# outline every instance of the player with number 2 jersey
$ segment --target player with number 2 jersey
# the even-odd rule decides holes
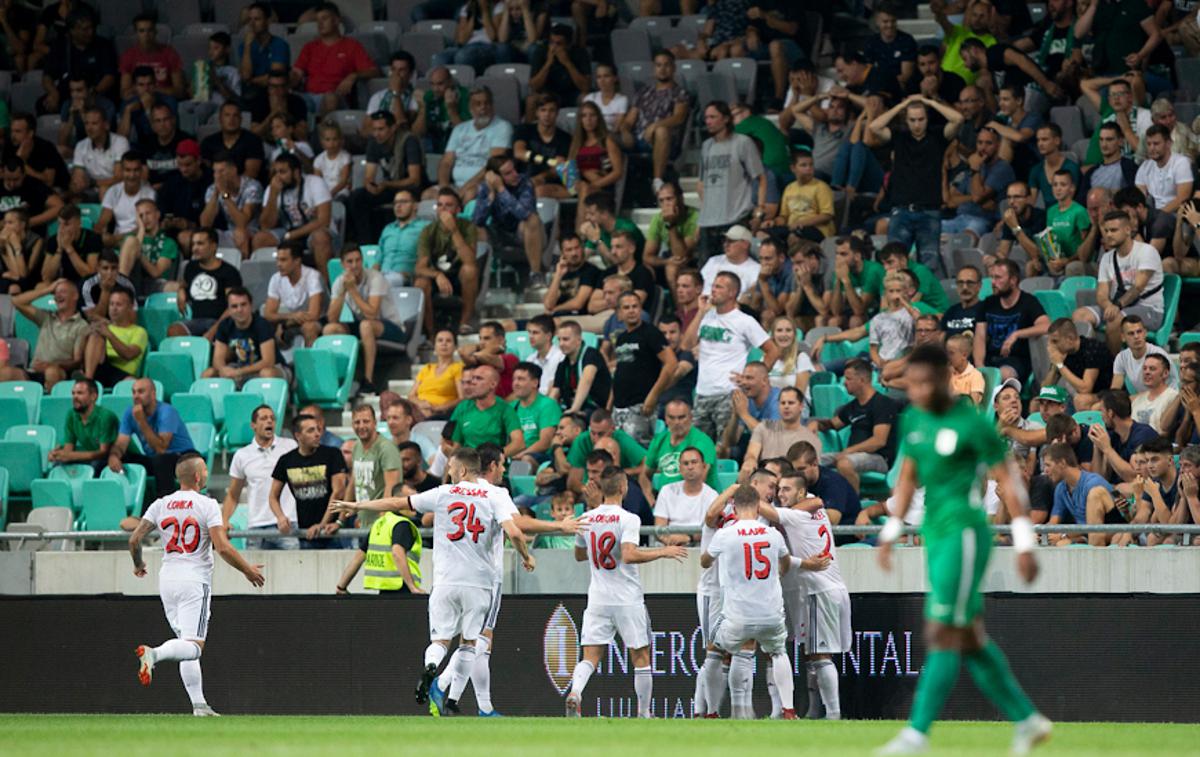
[[[151,684],[155,664],[166,661],[179,661],[180,675],[191,701],[194,716],[216,716],[204,697],[199,659],[206,639],[210,610],[214,549],[229,564],[243,573],[254,586],[263,586],[264,580],[259,566],[249,564],[228,540],[219,502],[199,493],[208,482],[205,460],[196,453],[182,455],[174,471],[182,487],[180,491],[157,500],[147,509],[129,541],[135,577],[146,576],[146,566],[142,558],[141,542],[151,530],[158,530],[164,551],[159,577],[159,590],[166,617],[177,637],[157,647],[138,646],[135,652],[139,660],[139,680],[145,687]]]

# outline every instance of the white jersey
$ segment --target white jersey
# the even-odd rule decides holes
[[[489,487],[489,497],[492,498],[494,510],[497,517],[497,523],[512,519],[518,512],[509,492],[502,488],[492,484],[484,479],[480,479],[478,483],[482,486]],[[502,534],[498,534],[494,542],[492,559],[496,574],[496,583],[501,583],[504,569],[504,539]]]
[[[488,484],[464,481],[457,484],[447,484],[409,497],[413,509],[421,513],[434,513],[435,586],[462,586],[492,589],[499,577],[494,562],[495,541],[501,539],[500,523],[511,518],[511,514],[503,510],[501,492],[507,500],[507,494]]]
[[[811,513],[801,510],[778,508],[780,520],[787,534],[789,544],[795,556],[802,559],[823,555],[827,555],[832,559],[829,565],[824,571],[801,571],[807,592],[811,595],[845,587],[837,560],[835,548],[828,518],[825,508],[820,508]]]
[[[216,500],[194,491],[182,490],[155,500],[142,516],[156,526],[163,544],[164,554],[159,580],[194,581],[211,585],[214,563],[209,528],[223,526],[222,510]]]
[[[738,521],[727,526],[716,533],[706,550],[710,556],[720,558],[719,575],[722,594],[722,617],[741,623],[770,623],[783,621],[784,609],[779,562],[788,556],[788,549],[783,537],[776,528],[754,521]]]
[[[719,561],[702,571],[697,586],[697,593],[703,596],[718,597],[721,592],[718,574]],[[701,552],[706,551],[714,535],[727,524],[736,520],[732,505],[728,503],[723,510],[717,528],[710,527],[706,521],[703,525],[700,544]]]
[[[629,543],[636,546],[639,542],[640,519],[619,505],[605,504],[591,510],[582,518],[588,525],[587,532],[576,534],[576,546],[586,548],[590,573],[588,596],[588,606],[620,606],[641,605],[644,600],[638,565],[624,563],[622,559],[623,544]]]

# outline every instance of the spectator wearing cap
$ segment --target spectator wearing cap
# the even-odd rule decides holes
[[[1038,393],[1030,403],[1031,412],[1035,411],[1041,414],[1043,422],[1048,422],[1050,418],[1067,413],[1070,401],[1070,397],[1066,389],[1060,386],[1048,385],[1041,387]]]
[[[119,248],[125,236],[134,233],[137,227],[137,203],[144,199],[156,199],[156,192],[150,185],[144,182],[145,162],[140,152],[130,151],[121,156],[121,181],[111,185],[103,195],[101,213],[93,228],[99,232],[106,247]]]
[[[836,233],[833,191],[827,183],[816,177],[813,156],[806,151],[797,150],[792,153],[791,169],[795,179],[784,189],[779,205],[779,215],[763,224],[768,228],[779,230],[781,239],[785,236],[789,244],[794,244],[803,239],[818,242]]]
[[[84,129],[87,136],[74,145],[70,190],[73,195],[81,196],[94,190],[98,196],[102,196],[110,186],[120,180],[120,158],[131,149],[128,140],[119,134],[111,133],[109,122],[103,110],[98,107],[90,107],[83,114]]]
[[[750,249],[753,238],[752,232],[742,224],[730,226],[724,233],[723,253],[714,255],[708,259],[701,271],[704,284],[703,294],[708,295],[718,274],[722,272],[730,272],[739,278],[739,292],[748,292],[757,282],[761,267],[758,261],[750,257]]]
[[[700,175],[698,186],[701,202],[698,224],[700,228],[700,259],[705,260],[719,254],[722,248],[722,238],[732,225],[757,224],[766,219],[767,193],[768,182],[758,149],[751,138],[734,132],[732,116],[728,105],[721,101],[713,101],[704,108],[704,122],[709,138],[702,144]]]
[[[201,161],[201,152],[199,143],[192,139],[184,139],[176,147],[176,170],[169,173],[157,194],[159,206],[164,216],[163,225],[168,229],[177,233],[179,246],[183,249],[190,249],[191,234],[200,224],[200,218],[206,204],[205,196],[208,188],[213,182],[211,176]]]
[[[363,187],[352,191],[349,198],[348,215],[351,239],[362,244],[376,243],[386,223],[386,211],[393,203],[396,193],[404,189],[419,196],[424,184],[424,161],[419,139],[410,132],[406,122],[402,125],[390,110],[379,110],[370,115],[371,137],[366,149],[366,163]]]
[[[1159,354],[1148,354],[1142,364],[1142,384],[1146,387],[1131,398],[1131,407],[1134,420],[1148,425],[1161,435],[1167,436],[1170,429],[1175,423],[1175,415],[1178,408],[1179,392],[1170,385],[1171,367],[1169,359]]]
[[[943,159],[951,139],[955,139],[964,117],[956,110],[925,95],[912,95],[873,120],[867,127],[883,141],[892,143],[893,168],[889,186],[889,198],[894,204],[888,222],[888,239],[909,246],[916,244],[922,262],[933,271],[942,271],[940,248],[942,193],[941,178]],[[905,116],[908,131],[893,133],[890,124],[902,112]],[[931,128],[930,116],[931,109],[947,120],[942,128]]]
[[[1009,162],[999,158],[1001,136],[992,126],[985,126],[976,135],[975,150],[967,160],[968,172],[960,178],[954,178],[947,164],[945,180],[946,193],[946,205],[955,210],[955,216],[942,221],[942,232],[950,234],[967,233],[976,241],[985,234],[990,232],[999,218],[997,211],[1001,196],[1015,180],[1015,174]]]
[[[1160,436],[1150,425],[1133,420],[1131,403],[1129,394],[1121,390],[1110,390],[1101,394],[1100,403],[1103,425],[1092,425],[1088,431],[1088,436],[1094,447],[1092,470],[1105,476],[1112,481],[1133,481],[1137,474],[1130,462],[1133,455],[1143,444]]]
[[[303,96],[307,101],[310,109],[322,117],[340,107],[341,103],[349,99],[358,80],[367,80],[380,76],[380,70],[359,42],[342,34],[340,9],[333,3],[324,2],[317,5],[315,12],[318,38],[309,42],[302,48],[291,69],[291,84],[294,90],[303,86]]]
[[[1037,461],[1036,457],[1037,447],[1045,441],[1044,424],[1023,416],[1021,396],[1022,383],[1013,377],[1005,380],[993,390],[991,401],[994,410],[998,431],[1007,442],[1009,454],[1020,467],[1027,485],[1033,476]]]
[[[1068,392],[1074,395],[1074,405],[1077,410],[1090,410],[1097,404],[1099,392],[1111,386],[1113,374],[1113,362],[1111,354],[1104,343],[1089,337],[1081,337],[1075,324],[1071,319],[1063,317],[1052,323],[1048,332],[1047,351],[1051,366],[1042,383],[1045,388],[1064,383]]]

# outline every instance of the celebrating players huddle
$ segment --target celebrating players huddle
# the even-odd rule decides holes
[[[606,648],[620,636],[633,665],[639,717],[651,717],[650,623],[637,565],[661,559],[686,560],[684,546],[640,547],[640,518],[621,507],[629,484],[624,470],[610,466],[599,475],[600,498],[582,518],[545,522],[519,514],[508,492],[499,485],[504,475],[503,452],[489,444],[479,450],[460,448],[448,458],[448,483],[416,495],[353,503],[334,501],[330,506],[343,515],[363,510],[433,515],[436,581],[428,603],[430,636],[415,697],[435,715],[455,713],[467,682],[472,682],[482,716],[493,716],[488,659],[500,605],[505,534],[530,572],[537,567],[524,534],[554,531],[575,533],[575,560],[589,564],[590,580],[581,638],[582,656],[574,668],[566,703],[567,716],[580,716],[584,691]],[[831,656],[850,650],[851,608],[823,501],[809,495],[803,474],[759,469],[745,485],[734,485],[709,502],[702,532],[697,608],[707,654],[696,684],[695,716],[715,718],[728,689],[734,719],[755,718],[751,698],[755,647],[766,655],[773,718],[796,719],[789,640],[805,648],[809,718],[840,719],[838,675]],[[927,735],[964,662],[977,685],[1016,726],[1012,752],[1023,755],[1050,735],[1051,725],[1023,694],[1002,653],[983,631],[981,589],[993,538],[980,502],[981,470],[988,467],[1012,516],[1018,570],[1027,582],[1035,577],[1034,534],[1020,477],[1012,475],[999,435],[969,402],[949,396],[949,362],[942,347],[925,345],[909,354],[907,367],[910,405],[901,420],[901,464],[893,514],[878,537],[880,567],[890,569],[891,545],[902,535],[905,511],[918,485],[928,489],[922,534],[931,590],[926,605],[929,650],[908,726],[880,751],[884,754],[916,754],[928,749]],[[199,660],[207,628],[214,549],[258,587],[264,576],[229,544],[217,502],[199,493],[208,478],[202,457],[185,454],[175,471],[183,489],[152,504],[129,542],[137,576],[146,575],[139,542],[156,527],[165,544],[159,587],[166,615],[178,638],[154,648],[138,646],[139,679],[148,686],[156,663],[176,659],[196,715],[215,715],[202,694]],[[460,641],[441,674],[437,673],[456,638]]]

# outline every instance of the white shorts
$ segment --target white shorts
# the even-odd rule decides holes
[[[436,585],[430,595],[428,604],[429,610],[430,640],[448,641],[459,635],[466,641],[476,640],[485,626],[492,600],[492,590],[477,587]]]
[[[783,617],[773,623],[745,623],[723,617],[718,622],[715,637],[715,643],[718,648],[732,654],[738,652],[747,642],[756,641],[764,653],[771,654],[786,653],[788,633]]]
[[[799,644],[803,644],[807,636],[807,626],[809,615],[809,596],[803,587],[790,588],[784,587],[783,595],[785,610],[785,619],[789,637]]]
[[[502,583],[497,583],[492,591],[490,604],[485,621],[484,630],[489,631],[494,631],[497,622],[502,600]]]
[[[185,581],[167,580],[159,582],[160,595],[167,620],[179,639],[205,641],[210,616],[211,590],[210,585],[197,581]]]
[[[581,645],[586,646],[608,645],[612,643],[618,634],[628,650],[648,647],[651,639],[650,620],[644,603],[637,605],[611,605],[588,607],[584,611]]]
[[[851,605],[849,593],[845,588],[839,588],[809,596],[809,617],[805,649],[807,654],[836,654],[851,651],[852,645]]]
[[[715,630],[719,619],[722,604],[720,595],[697,594],[697,608],[699,623],[701,630],[703,643],[706,647],[713,643]]]

